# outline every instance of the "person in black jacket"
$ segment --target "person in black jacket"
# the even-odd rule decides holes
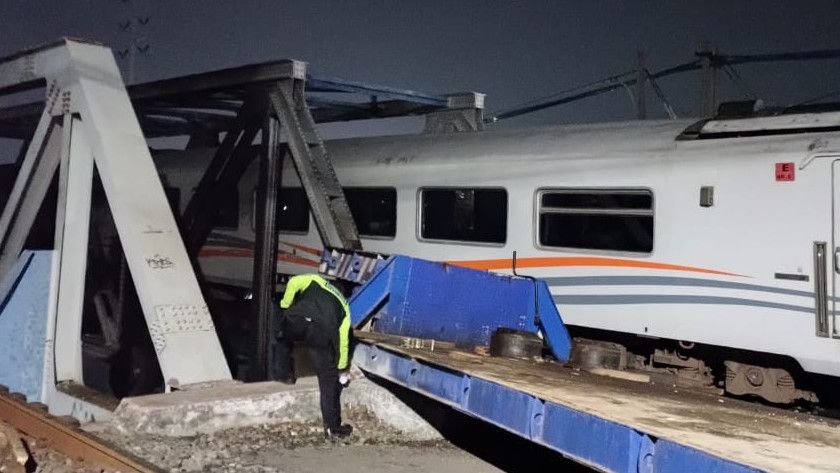
[[[319,274],[306,274],[290,277],[280,304],[281,311],[280,332],[281,337],[278,341],[278,378],[282,381],[294,384],[295,378],[292,352],[294,341],[303,341],[309,348],[319,384],[321,411],[326,437],[348,437],[352,432],[352,426],[341,423],[340,393],[344,386],[339,380],[347,380],[346,372],[349,366],[350,309],[342,293]]]

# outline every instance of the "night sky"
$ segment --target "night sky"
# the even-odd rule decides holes
[[[67,36],[95,39],[122,50],[132,37],[120,31],[120,21],[149,17],[149,24],[138,29],[142,44],[149,43],[149,52],[136,58],[135,81],[143,81],[286,57],[308,61],[311,72],[438,93],[472,90],[488,93],[488,110],[494,111],[634,68],[637,49],[649,55],[648,68],[655,70],[690,60],[702,39],[712,41],[723,53],[742,54],[840,48],[840,3],[832,1],[574,1],[342,1],[308,0],[300,1],[114,0],[64,1],[3,0],[0,4],[0,55]],[[793,104],[840,89],[840,59],[819,62],[745,66],[738,68],[748,87],[769,104]],[[627,92],[621,91],[510,121],[509,125],[603,121],[632,119],[635,112]],[[698,91],[696,72],[663,80],[661,85],[680,116],[697,115]],[[665,117],[662,107],[650,91],[647,104],[650,117]],[[721,74],[727,99],[743,98],[742,91]],[[392,131],[412,125],[390,124]]]

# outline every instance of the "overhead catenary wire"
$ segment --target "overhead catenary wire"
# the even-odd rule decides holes
[[[637,72],[631,71],[595,81],[519,104],[513,107],[491,115],[485,122],[494,122],[527,114],[616,90],[623,87],[628,87],[637,83],[638,78],[619,79]],[[733,66],[741,64],[771,62],[822,60],[840,58],[840,48],[823,50],[747,55],[732,55],[710,54],[714,67],[723,68],[725,73],[747,93],[755,97],[756,95]],[[648,73],[647,77],[661,101],[664,97],[655,80],[665,77],[702,68],[701,61],[697,59],[652,73]],[[676,116],[672,106],[663,100],[663,106],[672,118]],[[820,100],[823,96],[812,101]]]
[[[646,68],[644,72],[655,94],[660,101],[665,111],[669,118],[673,120],[678,118],[676,113],[662,90],[650,72]]]
[[[748,55],[720,55],[716,57],[727,63],[734,65],[740,64],[766,62],[802,61],[809,60],[833,59],[840,58],[840,49],[827,49],[825,50],[816,50],[806,51]]]
[[[616,75],[590,83],[589,87],[600,84],[604,85],[572,95],[566,95],[561,92],[550,96],[556,98],[543,101],[531,101],[493,115],[486,121],[493,122],[526,114],[608,92],[624,87],[636,84],[637,78],[620,79],[628,75],[636,75],[636,70],[628,73]],[[682,72],[699,68],[699,61],[695,60],[651,74],[654,79]],[[582,85],[569,90],[575,91],[585,89],[588,85]]]
[[[621,84],[627,93],[632,106],[636,106],[636,96],[631,88],[628,86],[626,81],[621,81]]]
[[[757,95],[747,83],[740,75],[733,65],[726,63],[721,67],[727,76],[741,91],[745,97],[752,99],[758,99]]]
[[[601,79],[576,86],[551,94],[535,98],[531,100],[520,103],[514,106],[516,108],[527,107],[531,105],[538,104],[578,91],[601,84],[608,83],[635,74],[635,71],[628,71],[626,72],[612,75]]]
[[[829,98],[840,97],[840,89],[836,89],[832,91],[794,104],[783,108],[779,110],[776,114],[780,114],[785,112],[790,109],[819,102]]]

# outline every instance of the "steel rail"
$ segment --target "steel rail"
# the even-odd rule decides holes
[[[0,385],[0,420],[7,423],[26,436],[47,441],[50,448],[74,460],[81,460],[84,464],[127,473],[162,473],[163,470],[139,458],[81,430],[72,423],[48,414],[43,404],[27,404],[22,395],[10,394],[4,386]]]

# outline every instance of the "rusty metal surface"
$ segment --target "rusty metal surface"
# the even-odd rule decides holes
[[[0,421],[5,422],[26,436],[47,441],[50,448],[74,460],[80,460],[86,464],[124,473],[159,473],[163,471],[151,464],[106,442],[78,429],[78,424],[67,419],[54,417],[45,412],[43,406],[28,404],[18,396],[9,393],[5,387],[0,386]]]

